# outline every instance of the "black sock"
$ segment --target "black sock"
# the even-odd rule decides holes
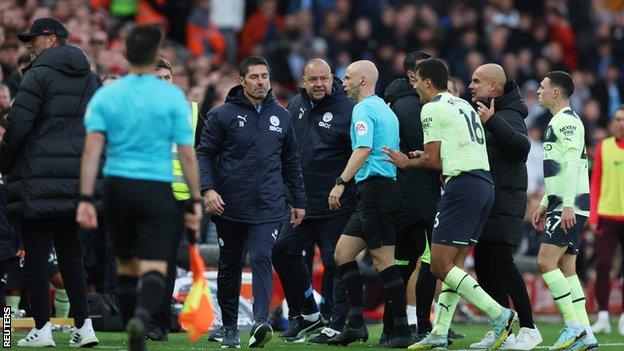
[[[364,324],[362,312],[363,312],[362,305],[362,289],[363,287],[362,278],[356,261],[351,261],[338,267],[340,273],[343,278],[347,292],[347,296],[349,303],[349,311],[347,324],[352,327],[357,328],[361,327]]]
[[[401,276],[400,271],[396,265],[393,265],[378,273],[384,286],[385,301],[389,306],[392,312],[394,328],[394,335],[409,336],[410,332],[409,327],[407,323],[406,310],[405,285]]]
[[[121,312],[124,327],[133,314],[136,306],[138,277],[119,274],[117,278],[117,286],[116,290],[119,301]]]
[[[418,334],[425,334],[431,332],[432,326],[430,319],[431,306],[434,298],[437,279],[433,275],[430,270],[430,265],[423,262],[420,269],[418,279],[416,285],[416,302],[418,326]]]
[[[166,283],[166,278],[162,273],[155,271],[150,271],[142,276],[139,291],[138,289],[137,303],[134,315],[139,318],[145,323],[147,323],[160,304]]]
[[[307,291],[303,294],[307,295],[303,297],[303,300],[301,306],[301,314],[306,315],[310,315],[319,312],[318,307],[314,298],[313,288],[310,286]]]
[[[383,322],[383,329],[382,333],[389,336],[394,334],[394,322],[393,317],[392,310],[390,306],[387,302],[388,301],[384,301]]]

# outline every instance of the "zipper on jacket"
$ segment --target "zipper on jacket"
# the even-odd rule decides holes
[[[257,114],[256,132],[254,135],[255,162],[254,183],[254,201],[255,215],[257,215],[259,211],[259,204],[261,199],[260,192],[260,188],[261,182],[263,175],[260,171],[262,168],[262,161],[260,153],[260,149],[258,144],[260,133],[260,122],[262,114],[265,108],[265,105],[263,105],[259,113],[254,107],[253,111]]]

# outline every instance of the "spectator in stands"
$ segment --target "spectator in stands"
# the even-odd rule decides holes
[[[226,40],[217,27],[212,22],[210,15],[210,8],[211,0],[201,0],[191,13],[188,23],[186,27],[187,43],[188,48],[191,54],[195,56],[201,56],[208,55],[212,56],[214,63],[218,64],[222,62],[224,58],[227,46]]]
[[[12,71],[8,77],[6,77],[5,83],[10,89],[11,96],[15,96],[22,78],[24,69],[29,66],[34,59],[34,57],[31,53],[27,53],[21,55],[18,59],[18,66]]]
[[[277,11],[277,0],[262,0],[258,11],[253,14],[246,20],[245,25],[241,33],[241,38],[239,54],[239,58],[249,56],[247,55],[258,53],[256,45],[276,40],[281,31],[284,26],[284,22],[282,17]]]

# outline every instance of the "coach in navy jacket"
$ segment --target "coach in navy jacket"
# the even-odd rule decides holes
[[[336,243],[355,208],[355,188],[353,182],[347,184],[341,203],[341,209],[337,211],[330,210],[327,199],[329,194],[347,163],[352,152],[350,138],[350,124],[354,102],[348,99],[339,79],[334,79],[330,68],[326,62],[320,59],[312,59],[305,67],[303,79],[303,87],[298,95],[292,98],[287,107],[291,113],[299,146],[308,202],[306,210],[306,218],[299,227],[294,228],[287,223],[283,225],[273,253],[273,264],[281,279],[289,309],[290,329],[281,336],[286,340],[295,339],[304,331],[320,327],[322,323],[312,292],[309,271],[302,254],[304,250],[311,249],[313,254],[314,244],[318,245],[325,268],[322,293],[325,302],[321,305],[321,312],[330,322],[328,326],[336,332],[342,330],[348,307],[343,283],[333,259]],[[322,333],[319,338],[331,337]]]
[[[334,78],[331,87],[331,92],[319,101],[313,101],[304,88],[300,88],[300,93],[292,98],[286,107],[291,113],[299,148],[308,204],[306,208],[306,219],[332,217],[342,213],[352,213],[355,208],[355,188],[353,183],[349,183],[341,200],[342,208],[338,211],[329,210],[327,197],[341,173],[341,168],[345,166],[351,154],[350,127],[352,111],[355,103],[347,98],[340,79]]]
[[[263,347],[272,331],[267,321],[272,283],[272,269],[271,254],[283,220],[287,188],[292,200],[293,214],[290,221],[296,226],[301,223],[305,214],[306,201],[304,185],[291,116],[289,112],[278,105],[270,90],[268,64],[262,57],[252,56],[243,60],[239,67],[241,85],[234,87],[228,94],[225,104],[210,111],[197,149],[200,171],[200,185],[207,209],[216,224],[220,248],[217,295],[222,314],[224,329],[223,347],[239,347],[237,321],[243,255],[246,248],[250,255],[254,303],[253,308],[255,322],[251,332],[249,347]]]
[[[239,85],[231,89],[227,96],[225,104],[211,110],[208,114],[197,151],[200,167],[200,183],[202,194],[211,189],[220,194],[225,204],[223,213],[219,217],[238,222],[256,224],[279,221],[283,218],[286,196],[285,183],[291,196],[293,208],[306,208],[306,199],[300,161],[295,138],[292,119],[288,111],[278,105],[270,90],[259,113],[244,94],[243,87]]]

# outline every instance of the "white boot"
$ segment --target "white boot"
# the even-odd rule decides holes
[[[83,347],[88,348],[93,347],[99,344],[99,341],[96,336],[92,326],[92,322],[90,318],[86,318],[81,328],[73,328],[71,337],[69,343],[69,347]]]
[[[524,327],[520,329],[515,340],[515,344],[508,346],[505,344],[501,349],[526,350],[532,350],[540,344],[543,340],[541,334],[538,329],[534,325],[534,329]]]
[[[597,321],[593,324],[591,328],[593,332],[597,334],[606,333],[606,334],[611,333],[611,326],[610,324],[608,311],[599,311]],[[620,322],[621,322],[622,322],[622,318],[620,318]],[[622,324],[620,323],[620,327]]]
[[[19,340],[17,345],[21,347],[55,347],[56,345],[52,337],[51,328],[51,323],[47,322],[41,329],[32,328],[25,338]]]
[[[475,349],[489,349],[494,343],[494,334],[491,330],[485,334],[485,336],[478,342],[474,343],[470,345],[470,348]],[[504,344],[502,345],[501,349],[504,349],[506,347],[511,348],[515,343],[515,338],[513,333],[510,333],[507,338]]]

